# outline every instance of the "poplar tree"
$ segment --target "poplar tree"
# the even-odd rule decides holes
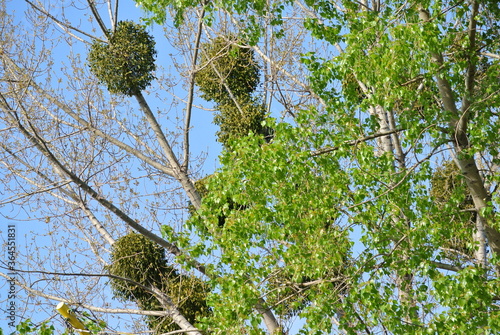
[[[60,323],[49,311],[56,300],[99,315],[130,316],[123,333],[156,329],[195,334],[500,334],[499,285],[500,222],[498,217],[500,68],[500,9],[494,0],[327,1],[179,0],[137,0],[153,28],[127,23],[136,38],[115,42],[123,27],[113,0],[102,6],[88,0],[85,10],[93,18],[87,27],[76,27],[72,4],[56,2],[60,12],[27,1],[31,9],[22,25],[13,21],[13,11],[2,10],[0,101],[2,213],[22,213],[47,228],[44,237],[20,252],[19,294],[31,294],[25,309]],[[223,147],[217,162],[203,163],[193,141],[207,147],[207,136],[195,136],[202,126],[191,121],[207,110],[215,111],[216,135]],[[154,42],[147,36],[160,24],[172,55],[170,67],[155,66]],[[192,298],[182,302],[170,287],[188,281]],[[138,246],[122,258],[116,251],[132,230],[138,243],[126,242],[124,246]],[[106,287],[122,298],[109,306]],[[91,55],[79,56],[71,47],[76,43]],[[47,239],[53,244],[39,252],[38,244]],[[135,57],[127,58],[127,52],[112,53],[122,46]],[[272,140],[264,141],[266,129],[272,129]],[[125,259],[138,262],[127,271]],[[7,267],[0,275],[10,281]]]

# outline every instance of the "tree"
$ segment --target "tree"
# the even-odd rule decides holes
[[[53,247],[47,257],[60,260],[55,269],[41,259],[25,260],[37,273],[21,267],[17,285],[45,302],[58,299],[98,313],[135,313],[145,317],[146,329],[152,317],[169,317],[184,333],[239,334],[375,334],[441,334],[498,333],[500,227],[497,212],[499,105],[499,10],[494,1],[362,1],[272,2],[236,0],[213,1],[137,1],[147,13],[149,23],[164,25],[169,43],[188,60],[173,63],[179,74],[166,78],[159,65],[147,91],[134,90],[130,96],[109,95],[90,72],[82,71],[82,60],[74,54],[62,73],[54,65],[54,50],[45,49],[54,22],[70,35],[90,43],[107,43],[119,20],[109,1],[111,30],[100,16],[104,11],[89,0],[88,5],[100,34],[96,35],[90,26],[78,27],[38,5],[31,5],[37,29],[30,27],[35,45],[15,37],[20,31],[6,14],[2,16],[2,133],[4,205],[29,207],[31,214],[46,220],[47,229],[69,245],[71,233],[82,239],[77,255],[91,264],[83,270]],[[211,312],[194,321],[160,279],[148,275],[146,280],[125,272],[116,277],[105,269],[123,269],[108,250],[131,232],[159,255],[156,275],[181,274],[208,288],[203,301]],[[191,123],[194,108],[215,110],[220,133],[232,127],[224,113],[243,116],[237,105],[264,106],[266,113],[259,125],[273,129],[273,139],[265,143],[258,131],[241,132],[224,143],[217,171],[196,171],[203,163],[193,159],[190,137],[205,143],[207,136],[197,138]],[[123,293],[132,297],[111,307],[97,293],[105,292],[106,279],[126,283]],[[186,96],[156,104],[155,97],[165,98],[165,89],[182,81]],[[231,67],[250,73],[233,85],[222,65],[250,64]],[[176,129],[160,105],[174,106],[183,112]],[[74,290],[88,281],[101,290]],[[70,278],[73,291],[62,286],[59,277]],[[142,274],[154,263],[137,260]],[[72,80],[61,79],[65,91],[58,90],[57,81],[66,72]],[[138,295],[144,295],[154,306],[141,305]],[[254,58],[261,74],[259,87],[253,62]],[[215,106],[196,98],[198,85],[201,98],[212,100]],[[200,175],[211,175],[199,186]],[[170,96],[179,97],[177,85]],[[214,90],[202,88],[207,82]]]

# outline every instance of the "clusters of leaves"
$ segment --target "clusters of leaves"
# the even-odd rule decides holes
[[[317,304],[325,307],[323,297],[329,296],[328,308],[337,303],[335,296],[345,294],[350,276],[349,246],[346,230],[338,225],[337,214],[333,207],[334,193],[328,191],[331,181],[323,179],[324,174],[318,171],[307,155],[296,154],[288,155],[298,147],[291,147],[293,130],[274,125],[276,136],[272,142],[263,146],[257,137],[246,137],[236,142],[233,149],[223,159],[224,166],[215,178],[209,178],[208,193],[204,196],[201,215],[213,226],[217,226],[218,218],[213,212],[226,197],[251,205],[243,211],[237,210],[227,211],[226,227],[207,237],[220,244],[225,254],[220,267],[245,261],[248,265],[226,275],[225,269],[221,269],[223,278],[220,282],[222,293],[213,298],[215,308],[219,312],[213,318],[224,325],[225,329],[230,329],[246,318],[258,284],[260,295],[265,297],[266,304],[280,319],[291,320],[295,316],[316,308]],[[223,312],[223,306],[229,303],[227,299],[235,299],[231,306],[235,306],[234,310]],[[337,173],[342,172],[334,163],[327,167]],[[239,283],[235,293],[231,288],[234,282]],[[257,262],[262,263],[262,267],[251,267]],[[244,295],[248,298],[238,300],[238,295]],[[255,170],[255,164],[263,168]],[[300,135],[307,132],[297,130]],[[264,164],[272,160],[275,164]],[[236,159],[243,156],[247,159]]]
[[[353,100],[357,100],[358,104],[359,103],[364,99],[366,98],[366,94],[363,91],[356,79],[353,73],[352,72],[350,73],[346,73],[346,74],[342,79],[342,86],[344,91],[347,95],[351,94],[354,95]]]
[[[252,95],[255,91],[259,83],[259,67],[254,56],[254,52],[251,48],[240,46],[242,41],[230,35],[226,37],[218,37],[209,43],[203,45],[203,53],[201,59],[203,66],[196,75],[195,80],[197,85],[202,92],[202,97],[207,100],[215,102],[219,111],[213,122],[221,127],[217,134],[219,142],[227,146],[231,140],[246,136],[251,132],[268,136],[270,131],[261,124],[266,119],[266,110],[265,105]]]
[[[296,279],[290,274],[286,273],[286,269],[280,269],[271,275],[267,283],[269,287],[268,289],[269,293],[266,297],[266,301],[279,316],[284,317],[292,317],[297,315],[302,310],[312,302],[309,298],[307,287],[302,284],[313,281],[310,277],[304,276]]]
[[[169,296],[180,311],[191,323],[195,323],[198,318],[205,317],[210,313],[206,303],[207,287],[198,277],[181,274],[167,263],[164,249],[160,247],[141,234],[131,233],[117,240],[113,246],[111,264],[108,268],[109,273],[115,276],[126,278],[135,282],[133,283],[116,278],[111,278],[111,286],[115,295],[123,300],[134,301],[142,308],[146,310],[163,310],[155,296],[144,288],[154,286]],[[148,316],[147,322],[150,328],[158,333],[162,333],[176,330],[178,326],[167,317]]]
[[[22,321],[16,326],[16,330],[18,335],[53,335],[57,333],[54,326],[45,321],[39,324],[34,324],[31,319],[27,319]],[[83,312],[79,320],[83,323],[88,334],[100,334],[106,328],[106,324],[101,320],[96,320],[91,317],[89,313]],[[69,329],[68,329],[60,335],[73,335],[75,332]],[[3,330],[0,326],[0,335],[4,335]]]
[[[105,84],[111,93],[123,94],[129,96],[133,95],[148,87],[154,78],[153,72],[156,68],[155,61],[156,53],[155,46],[155,42],[152,36],[146,31],[144,27],[131,21],[120,21],[117,25],[115,32],[109,32],[109,43],[105,43],[98,41],[94,41],[88,55],[88,60],[91,70],[101,83]]]
[[[228,213],[232,212],[234,210],[245,210],[250,206],[248,205],[237,203],[230,197],[225,197],[224,201],[220,202],[219,206],[212,206],[212,211],[217,215],[218,219],[217,227],[221,228],[225,225]],[[203,198],[209,195],[208,184],[213,175],[208,175],[201,179],[197,180],[194,184],[197,191],[202,198]],[[196,209],[191,204],[187,207],[191,218],[196,217],[200,224],[197,225],[200,227],[204,227],[201,216],[196,213]]]
[[[30,319],[26,319],[18,324],[16,327],[16,331],[17,331],[19,335],[27,335],[31,334],[46,335],[53,335],[55,330],[54,326],[50,325],[46,322],[41,323],[40,325],[36,325],[32,323]],[[0,334],[4,334],[1,328],[0,329]],[[67,332],[66,331],[63,335],[67,334]]]
[[[301,269],[297,271],[293,261],[289,260],[289,264],[276,264],[269,268],[270,272],[262,283],[266,288],[266,303],[274,312],[282,318],[289,318],[299,315],[314,299],[314,292],[310,288],[321,282],[324,289],[339,294],[344,294],[348,289],[347,274],[350,264],[349,253],[346,249],[342,250],[341,245],[345,243],[345,234],[336,224],[334,218],[318,215],[313,217],[314,223],[310,233],[328,236],[328,241],[338,241],[337,249],[342,255],[336,262],[326,265],[326,269],[322,270],[320,276],[316,273],[317,267],[312,271]],[[204,200],[204,209],[211,211],[209,216],[206,212],[203,217],[195,211],[194,207],[190,206],[189,211],[191,216],[190,223],[196,226],[200,231],[209,236],[215,236],[232,241],[238,238],[238,229],[249,230],[250,225],[259,224],[251,221],[255,216],[250,214],[260,207],[244,200],[250,197],[241,189],[233,196],[229,187],[222,187],[229,192],[221,191],[220,184],[220,176],[213,174],[205,177],[195,182],[195,187]],[[293,224],[299,231],[293,230],[289,221],[273,222],[273,225],[280,226],[283,231],[280,243],[287,244],[301,245],[304,239],[303,230],[307,225],[307,221],[311,220],[311,213],[303,213],[300,209],[293,216]],[[308,181],[292,183],[292,188],[287,190],[292,194],[307,192]],[[253,138],[257,147],[261,146],[257,138]],[[212,229],[216,227],[225,229]],[[267,149],[271,149],[271,143]]]

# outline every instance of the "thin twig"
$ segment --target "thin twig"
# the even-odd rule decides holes
[[[358,139],[344,142],[344,145],[354,146],[360,143],[365,142],[369,140],[375,139],[380,137],[389,135],[397,133],[406,130],[401,128],[400,128],[385,132],[380,132],[365,136],[365,137]],[[316,156],[328,153],[339,150],[341,146],[337,146],[333,147],[327,147],[311,152],[311,156]]]
[[[43,9],[39,7],[38,7],[30,1],[29,0],[25,0],[32,8],[42,13],[51,19],[59,25],[60,25],[68,29],[73,30],[94,40],[97,40],[101,42],[105,42],[104,40],[100,39],[97,37],[87,33],[77,28],[73,27],[73,26],[58,19]]]

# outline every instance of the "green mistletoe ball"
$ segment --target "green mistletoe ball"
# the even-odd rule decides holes
[[[120,94],[131,96],[139,92],[149,86],[154,77],[153,72],[156,68],[155,63],[156,52],[155,47],[155,42],[152,36],[146,31],[144,27],[131,21],[120,21],[117,26],[115,31],[110,34],[109,43],[105,43],[96,41],[92,44],[88,57],[88,61],[92,72],[99,79],[101,83],[105,84],[111,93]]]
[[[246,97],[253,93],[257,87],[260,79],[259,74],[260,69],[254,57],[254,53],[253,49],[238,46],[238,43],[244,42],[231,35],[226,37],[220,37],[216,38],[209,43],[203,44],[202,48],[203,50],[201,60],[202,67],[196,75],[195,80],[202,93],[204,99],[218,103],[232,103],[232,98],[227,90],[228,88],[238,101],[241,97]]]

